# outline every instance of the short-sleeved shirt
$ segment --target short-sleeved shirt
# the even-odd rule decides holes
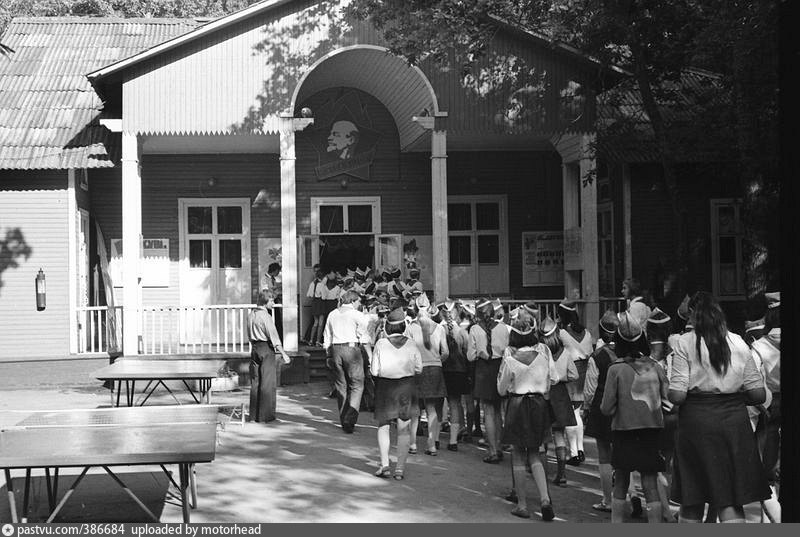
[[[780,384],[780,327],[770,331],[767,335],[763,336],[754,342],[752,347],[753,351],[761,361],[761,365],[767,388],[774,393],[778,393],[781,391]]]
[[[558,381],[558,374],[549,348],[540,343],[532,347],[525,347],[517,349],[508,347],[505,352],[498,376],[497,384],[498,392],[502,397],[510,393],[519,395],[532,394],[548,395],[551,384]]]
[[[423,329],[419,321],[415,321],[408,325],[405,331],[405,335],[413,340],[417,345],[422,357],[423,366],[433,366],[442,367],[442,359],[447,359],[449,352],[446,340],[446,334],[444,328],[440,325],[430,320],[433,330],[430,335],[429,341],[430,345],[430,349],[425,349],[424,342]]]
[[[422,372],[422,359],[416,344],[412,339],[399,335],[393,335],[379,340],[375,346],[370,364],[370,373],[376,377],[396,379],[413,376]],[[398,348],[390,341],[398,338],[402,338],[406,341]]]
[[[467,357],[469,361],[474,361],[477,359],[498,359],[502,358],[509,342],[509,332],[504,323],[498,323],[492,328],[491,339],[492,356],[488,356],[486,332],[481,325],[475,324],[469,329],[468,336],[468,342]]]
[[[694,331],[682,335],[674,341],[673,355],[669,389],[681,392],[687,392],[728,394],[764,387],[764,381],[751,355],[749,348],[742,338],[736,334],[729,332],[726,339],[731,352],[731,360],[730,365],[724,375],[719,375],[710,364],[708,349],[704,341],[701,341],[701,351],[699,356],[696,349],[697,336]]]

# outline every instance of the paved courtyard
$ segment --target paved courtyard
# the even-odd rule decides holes
[[[370,414],[363,414],[354,435],[344,435],[336,423],[336,401],[327,398],[327,384],[318,382],[279,388],[278,420],[268,424],[242,423],[223,414],[215,462],[197,465],[199,496],[197,509],[192,512],[192,522],[498,522],[521,523],[540,522],[534,483],[529,481],[529,503],[535,513],[529,521],[510,516],[512,505],[503,499],[510,487],[510,464],[508,456],[500,465],[483,464],[484,449],[476,444],[461,444],[457,453],[442,450],[437,458],[424,455],[424,439],[420,438],[420,453],[409,457],[404,482],[373,477],[378,459],[376,428]],[[52,384],[34,390],[20,379],[18,388],[4,386],[0,400],[0,428],[20,421],[29,410],[110,406],[110,391],[78,374],[71,385]],[[137,506],[101,471],[93,470],[65,507],[59,521],[147,521]],[[590,506],[600,498],[595,444],[587,438],[587,461],[578,468],[567,467],[568,487],[551,487],[557,522],[609,522],[610,515],[593,511]],[[181,507],[168,502],[168,480],[157,467],[131,467],[121,470],[125,482],[163,522],[181,522]],[[43,478],[33,480],[32,519],[43,516],[48,501]],[[247,390],[217,393],[212,400],[226,412],[248,399]],[[22,472],[14,473],[19,507],[22,499]],[[8,504],[0,501],[0,521],[10,520]],[[64,491],[76,471],[68,470],[58,486]],[[159,395],[155,403],[171,404],[169,396]],[[748,509],[750,520],[757,520],[755,510]]]

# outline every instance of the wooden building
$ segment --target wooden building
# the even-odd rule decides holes
[[[0,360],[94,355],[121,348],[125,354],[180,352],[246,352],[244,321],[271,261],[282,262],[284,344],[290,350],[298,348],[298,331],[307,325],[305,293],[314,263],[344,267],[418,266],[433,298],[485,295],[556,302],[566,294],[579,297],[586,326],[595,327],[602,308],[613,303],[622,279],[638,269],[636,241],[648,232],[638,220],[646,206],[622,198],[639,193],[603,172],[597,181],[582,181],[597,168],[593,148],[597,93],[620,77],[566,46],[555,46],[540,36],[499,23],[492,47],[471,79],[426,62],[415,68],[388,52],[380,35],[367,23],[350,20],[328,2],[269,0],[211,22],[155,19],[53,18],[14,19],[2,40],[16,52],[0,60],[0,329]],[[37,311],[34,280],[40,267],[47,278],[46,308]],[[511,91],[497,74],[502,69],[524,78],[523,90]]]

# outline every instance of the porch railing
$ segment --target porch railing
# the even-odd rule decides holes
[[[600,316],[608,309],[617,313],[625,310],[626,306],[626,302],[624,298],[618,297],[599,297]],[[557,308],[562,299],[544,299],[542,300],[534,300],[538,307],[542,318],[548,316],[555,320],[557,319]],[[501,301],[512,308],[527,303],[529,300],[514,299],[510,300],[505,300],[501,298]],[[586,301],[576,300],[579,315],[583,320]]]
[[[155,306],[145,307],[141,310],[142,330],[141,353],[150,354],[250,353],[250,346],[247,323],[249,311],[256,307],[254,304],[230,304],[224,305],[172,306]]]
[[[121,348],[122,336],[122,307],[94,306],[90,307],[80,307],[76,309],[78,337],[78,354],[86,354],[109,353]]]

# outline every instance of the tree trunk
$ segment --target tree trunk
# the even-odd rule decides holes
[[[645,68],[646,63],[643,52],[640,48],[633,46],[634,74],[642,99],[643,106],[653,129],[662,167],[664,181],[673,219],[676,252],[674,269],[677,277],[676,284],[677,297],[683,296],[687,291],[688,257],[688,251],[682,215],[683,211],[679,199],[675,161],[672,145],[669,139],[665,125],[652,91],[652,80]]]

